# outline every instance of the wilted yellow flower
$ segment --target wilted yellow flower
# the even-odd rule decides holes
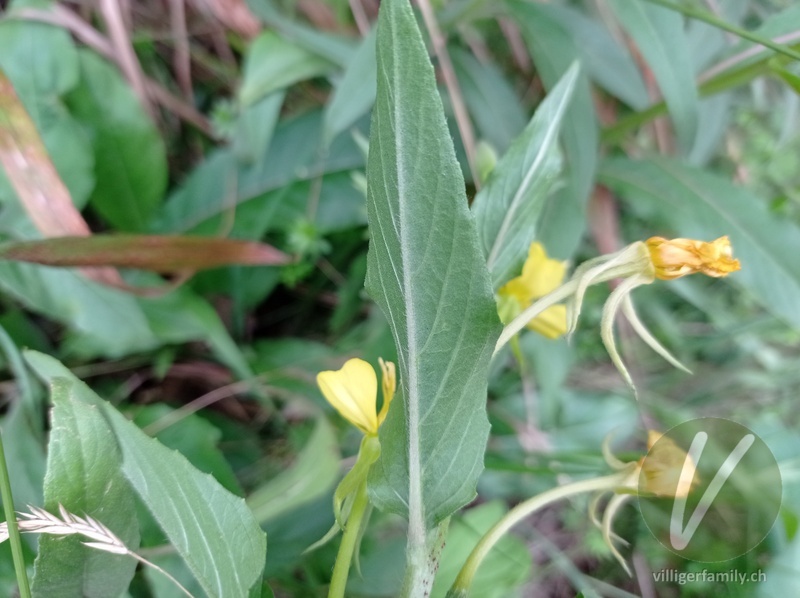
[[[732,257],[732,249],[728,237],[722,237],[711,242],[683,239],[669,240],[652,236],[647,242],[635,242],[616,252],[588,260],[575,269],[571,278],[565,283],[547,287],[551,289],[528,307],[523,306],[521,312],[510,312],[510,318],[505,317],[502,300],[500,306],[501,320],[507,324],[496,344],[495,353],[525,326],[541,318],[558,303],[566,300],[567,333],[571,334],[577,327],[584,296],[590,286],[618,279],[622,279],[604,304],[601,325],[601,337],[612,361],[626,382],[636,394],[634,383],[617,349],[613,329],[616,317],[620,309],[625,315],[633,329],[649,346],[675,367],[691,373],[657,341],[638,318],[629,295],[637,287],[654,282],[656,278],[671,279],[697,272],[716,277],[725,276],[740,269],[740,262]],[[542,290],[542,285],[537,286],[532,275],[523,271],[523,275],[511,281],[500,290],[501,301],[504,297],[513,297],[517,306],[525,288]],[[548,261],[542,249],[532,247],[528,260],[533,263]],[[546,273],[549,269],[544,265],[541,270]]]
[[[651,430],[648,434],[648,455],[640,461],[642,480],[639,487],[656,496],[676,498],[685,498],[699,481],[696,474],[696,465],[689,455],[670,438],[662,438],[662,434]],[[681,478],[683,470],[689,470],[691,476]]]
[[[523,266],[521,275],[509,281],[498,290],[500,315],[505,324],[509,322],[535,301],[553,291],[562,284],[566,270],[566,263],[548,258],[544,248],[540,242],[533,242],[530,246],[528,256]],[[551,339],[558,338],[567,332],[566,306],[562,305],[552,305],[527,323],[526,327]]]
[[[612,531],[613,519],[625,503],[633,496],[643,491],[649,495],[663,497],[686,498],[697,481],[694,462],[671,438],[662,438],[662,433],[649,429],[647,446],[648,454],[635,462],[622,462],[611,454],[608,444],[611,437],[607,437],[603,444],[603,454],[608,465],[619,472],[618,480],[613,480],[607,489],[597,492],[590,506],[590,519],[601,529],[605,541],[614,556],[630,575],[630,569],[614,543],[628,544]],[[615,493],[606,507],[601,522],[597,516],[597,511],[600,500],[607,490],[611,490]],[[690,479],[681,478],[682,471],[688,467],[692,474]]]
[[[535,512],[559,500],[585,493],[593,494],[589,509],[590,520],[602,531],[604,540],[612,553],[629,575],[631,571],[616,545],[628,543],[612,531],[614,518],[627,501],[640,492],[640,477],[649,460],[654,458],[659,470],[673,472],[673,464],[680,477],[687,455],[673,443],[660,442],[654,447],[661,435],[651,430],[648,434],[649,455],[637,461],[622,462],[610,450],[610,434],[603,443],[602,450],[604,458],[614,472],[608,475],[579,480],[550,489],[519,503],[489,529],[473,549],[451,586],[448,596],[461,597],[467,596],[476,573],[481,563],[497,543],[518,523]],[[646,492],[656,494],[660,489],[666,492],[660,496],[677,494],[672,490],[661,485],[661,478],[656,475],[656,482],[652,485],[646,480],[643,484]],[[609,492],[613,494],[603,511],[602,520],[598,518],[599,503]],[[687,494],[690,488],[684,488]],[[685,491],[681,489],[677,495]]]
[[[727,235],[710,242],[705,242],[691,239],[679,238],[670,240],[660,237],[652,237],[645,242],[649,251],[652,262],[655,269],[655,276],[660,279],[670,280],[690,274],[699,272],[712,277],[723,277],[741,269],[739,260],[733,258],[731,244]]]
[[[395,368],[393,363],[379,359],[383,375],[382,384],[384,400],[380,414],[376,411],[377,395],[377,377],[372,366],[364,360],[356,358],[347,361],[340,370],[320,372],[317,376],[317,382],[325,398],[342,416],[368,436],[377,436],[379,428],[386,416],[396,388]]]

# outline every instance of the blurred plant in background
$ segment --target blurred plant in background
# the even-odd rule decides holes
[[[785,486],[780,517],[764,543],[733,561],[695,564],[664,550],[631,506],[615,511],[614,531],[631,544],[620,549],[634,576],[629,578],[581,503],[547,505],[500,540],[472,581],[470,596],[774,596],[800,593],[800,503],[797,393],[800,389],[800,178],[800,5],[774,0],[414,1],[414,16],[435,68],[435,81],[402,19],[378,33],[381,5],[405,16],[406,0],[170,0],[163,2],[11,0],[0,9],[0,343],[4,371],[2,432],[15,504],[66,510],[106,526],[126,547],[162,568],[196,596],[319,596],[330,586],[339,539],[307,552],[336,523],[331,503],[362,442],[361,433],[336,415],[314,381],[357,357],[376,366],[380,355],[399,365],[397,397],[380,430],[380,452],[365,471],[374,511],[359,535],[347,596],[396,596],[402,591],[412,499],[392,491],[408,469],[399,447],[413,415],[432,427],[420,440],[423,532],[450,521],[430,595],[443,597],[479,539],[512,508],[535,495],[608,474],[602,439],[615,430],[623,462],[635,462],[650,429],[664,429],[697,416],[720,416],[744,423],[767,442],[780,464]],[[541,265],[579,264],[652,237],[712,240],[727,234],[743,269],[726,280],[691,277],[636,289],[640,320],[694,375],[673,370],[643,348],[635,324],[619,319],[617,347],[640,394],[637,403],[608,358],[597,326],[614,279],[586,290],[580,326],[567,342],[557,321],[540,334],[524,330],[492,360],[495,296],[520,299],[504,322],[560,284],[528,289],[524,302],[508,285],[542,276]],[[78,538],[21,538],[34,595],[175,596],[170,580],[125,558],[84,548]],[[654,571],[765,571],[766,582],[655,582]],[[412,262],[419,283],[392,291],[387,263],[397,250]],[[400,343],[408,321],[395,308],[410,297],[431,344]],[[394,247],[388,211],[412,204],[408,242]],[[398,204],[387,168],[412,163],[411,192]],[[0,546],[0,595],[18,591],[9,547]],[[415,389],[446,397],[421,415],[406,412]],[[420,137],[397,144],[388,117],[401,118]],[[471,439],[456,452],[432,450],[450,444],[459,433]],[[380,65],[414,65],[396,80]],[[444,467],[451,454],[472,464],[462,471]],[[436,120],[442,108],[427,93],[437,85],[448,127]],[[465,488],[436,494],[459,478]]]

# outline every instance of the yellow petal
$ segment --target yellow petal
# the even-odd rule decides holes
[[[523,267],[521,276],[525,281],[533,299],[544,296],[559,287],[563,281],[566,271],[566,266],[564,262],[548,258],[544,248],[539,242],[533,242],[529,250],[529,254]]]
[[[728,236],[723,236],[711,242],[705,242],[691,239],[679,238],[670,240],[659,237],[651,237],[646,242],[657,277],[665,280],[669,280],[695,273],[702,273],[712,277],[723,277],[741,269],[740,261],[732,257],[732,247]]]
[[[396,390],[396,371],[394,362],[387,362],[379,357],[379,362],[382,372],[382,382],[383,404],[377,419],[378,426],[382,425],[385,419]]]
[[[521,275],[511,280],[499,289],[498,293],[502,296],[514,297],[523,307],[527,307],[532,301],[549,293],[557,288],[563,281],[567,267],[564,262],[548,258],[544,248],[540,242],[534,242],[530,246],[528,256],[523,266]]]
[[[567,310],[565,305],[555,305],[548,308],[527,324],[527,328],[539,333],[548,338],[555,339],[566,334],[567,328]]]
[[[378,428],[378,420],[376,412],[377,388],[377,378],[373,367],[365,361],[356,358],[348,360],[340,370],[320,372],[317,376],[317,382],[323,394],[329,403],[347,420],[366,434],[371,435],[377,434]]]
[[[665,496],[679,498],[687,497],[693,486],[697,484],[699,480],[696,473],[696,465],[686,452],[671,439],[651,430],[648,434],[648,455],[643,459],[641,472],[644,477],[644,489],[656,496]],[[692,475],[683,477],[682,473],[685,468]]]

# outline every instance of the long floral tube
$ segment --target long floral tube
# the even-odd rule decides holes
[[[548,490],[521,503],[511,510],[483,536],[466,561],[447,594],[445,598],[466,598],[475,575],[480,564],[498,541],[513,527],[518,523],[541,508],[559,500],[579,494],[612,489],[618,484],[622,482],[630,475],[629,471],[624,471],[605,476],[583,480]]]

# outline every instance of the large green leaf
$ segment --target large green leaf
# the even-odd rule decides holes
[[[50,385],[53,404],[51,415],[51,429],[44,489],[45,509],[58,514],[59,504],[76,515],[93,517],[111,529],[130,550],[137,550],[139,542],[139,531],[133,495],[129,484],[121,470],[123,456],[98,404],[87,403],[81,395],[85,391],[77,386],[72,378],[53,377],[46,380]],[[43,535],[40,539],[32,587],[33,595],[45,598],[51,596],[77,596],[102,598],[121,595],[127,588],[137,565],[136,560],[81,546],[81,539],[75,536],[65,538]]]
[[[368,183],[367,209],[371,236],[366,286],[387,316],[398,349],[399,393],[380,432],[382,454],[370,477],[370,496],[379,507],[409,517],[409,553],[424,547],[426,531],[473,498],[489,428],[485,410],[488,364],[499,327],[490,282],[464,192],[464,183],[445,121],[431,64],[408,0],[391,0],[382,2],[378,35],[378,93],[373,115],[367,173]]]
[[[300,46],[286,40],[272,31],[266,31],[254,40],[250,46],[244,67],[244,79],[238,95],[242,106],[249,106],[268,95],[298,82],[324,74],[333,68],[333,63],[318,54],[311,52]]]
[[[135,94],[116,69],[94,53],[83,49],[80,53],[81,82],[66,98],[72,113],[84,127],[93,143],[95,185],[90,198],[91,205],[114,227],[127,231],[141,231],[163,198],[167,182],[167,167],[166,148],[154,124],[145,112]]]
[[[76,411],[82,415],[93,413],[97,419],[93,428],[108,435],[112,443],[115,438],[122,456],[121,469],[119,461],[94,469],[105,485],[107,478],[121,472],[156,519],[172,545],[181,556],[209,596],[239,598],[250,595],[251,589],[260,585],[266,552],[265,536],[242,499],[222,488],[214,478],[197,470],[179,453],[169,450],[156,440],[147,436],[108,403],[103,401],[59,362],[41,353],[27,352],[26,357],[39,376],[47,381],[66,379]],[[133,506],[120,508],[121,499],[101,497],[104,509],[133,513]],[[98,460],[107,454],[114,455],[110,444],[87,453],[90,458]],[[77,437],[70,442],[81,442],[81,436],[91,436],[91,430],[81,429],[70,432]],[[64,460],[59,469],[68,476],[75,466],[73,462]],[[95,515],[86,511],[106,523],[105,510]],[[56,592],[48,595],[73,595]]]
[[[135,352],[153,349],[160,343],[151,331],[136,298],[119,290],[110,288],[89,280],[78,272],[68,269],[60,269],[20,263],[0,262],[0,289],[26,307],[41,315],[65,325],[69,331],[81,336],[85,350],[84,355],[118,357]]]
[[[254,208],[242,221],[268,221],[274,217],[273,209],[279,210],[284,199],[283,194],[293,191],[293,183],[310,181],[321,175],[337,173],[363,167],[364,156],[350,136],[341,135],[333,141],[325,158],[319,156],[322,132],[322,112],[313,112],[278,124],[267,154],[254,163],[245,164],[238,160],[234,151],[227,148],[217,150],[201,163],[167,201],[152,228],[154,232],[202,231],[212,235],[217,234],[229,217],[232,209],[236,208],[237,222],[242,214],[240,204],[252,201]],[[319,215],[328,208],[341,213],[341,206],[326,206],[327,202],[321,202]],[[329,193],[324,179],[320,195],[325,196]],[[310,195],[306,192],[301,198],[303,209]],[[348,183],[353,198],[358,198],[358,192]]]
[[[764,201],[723,178],[685,165],[677,161],[659,160],[637,161],[621,158],[604,162],[600,177],[603,183],[619,191],[630,202],[658,210],[668,220],[679,236],[710,240],[722,235],[730,235],[735,256],[741,260],[742,270],[732,275],[729,280],[744,287],[770,311],[794,325],[800,327],[800,260],[800,235],[795,225],[770,214]]]
[[[679,13],[662,7],[653,5],[643,0],[610,0],[610,5],[627,32],[633,39],[650,67],[671,113],[677,134],[682,146],[688,150],[694,141],[698,120],[698,95],[694,81],[694,68],[683,26],[683,19]]]
[[[473,206],[479,237],[485,251],[494,289],[498,288],[512,277],[518,274],[530,244],[535,237],[537,222],[545,201],[549,196],[562,168],[561,154],[558,145],[558,136],[578,77],[579,67],[575,63],[540,106],[524,131],[515,141],[494,170],[487,184],[476,196]]]
[[[578,78],[572,103],[566,114],[561,138],[565,152],[567,168],[564,187],[555,193],[553,201],[549,202],[541,216],[538,238],[551,254],[563,258],[570,257],[576,249],[586,226],[585,207],[593,185],[597,159],[599,136],[588,78],[582,73]],[[582,40],[575,40],[569,33],[542,5],[514,0],[507,0],[507,4],[513,18],[518,22],[538,72],[547,89],[551,91],[574,61],[580,58],[579,44]]]
[[[6,19],[0,22],[0,70],[5,71],[22,103],[35,124],[55,168],[69,191],[75,204],[82,207],[90,193],[94,182],[92,171],[93,163],[91,144],[78,123],[67,111],[61,101],[61,96],[75,87],[79,80],[78,52],[68,33],[63,29],[45,24],[18,20]],[[0,201],[17,196],[10,189],[4,170],[0,168]]]

